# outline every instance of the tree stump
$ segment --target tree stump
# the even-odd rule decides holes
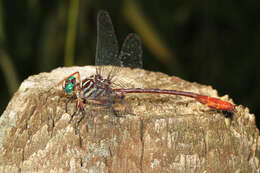
[[[58,68],[49,73],[43,73],[29,77],[21,85],[19,89],[14,95],[0,119],[0,172],[115,172],[201,172],[259,172],[259,133],[255,123],[255,116],[249,113],[248,107],[237,106],[237,112],[230,116],[218,111],[209,108],[197,102],[193,99],[180,96],[175,96],[155,94],[127,94],[122,105],[126,105],[129,109],[120,118],[101,108],[87,103],[83,105],[87,113],[81,122],[79,120],[82,116],[81,112],[75,112],[76,100],[68,96],[59,88],[54,86],[63,78],[76,71],[80,72],[82,79],[95,73],[95,67],[88,66],[84,67]],[[158,72],[151,72],[139,69],[122,68],[116,79],[126,87],[173,89],[193,92],[218,98],[217,92],[208,86],[188,82],[176,77],[171,77]],[[220,99],[232,102],[227,95]]]

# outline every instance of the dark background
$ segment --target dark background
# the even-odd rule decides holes
[[[212,0],[208,1],[190,1],[170,0],[166,1],[150,0],[137,1],[129,0],[122,1],[74,0],[66,1],[40,0],[2,0],[0,4],[0,77],[1,84],[0,97],[0,116],[20,83],[29,76],[43,72],[47,72],[59,66],[81,65],[81,66],[94,64],[96,37],[96,17],[99,9],[107,10],[110,14],[117,34],[120,45],[129,32],[136,32],[142,37],[144,54],[143,53],[144,69],[163,72],[172,75],[178,76],[186,80],[213,86],[218,91],[220,96],[227,94],[239,105],[243,105],[249,107],[251,113],[260,114],[258,103],[260,96],[260,81],[256,74],[260,74],[258,59],[260,54],[260,24],[259,20],[260,12],[259,8],[260,2],[255,0],[245,1]],[[257,123],[259,128],[260,119],[256,116]]]

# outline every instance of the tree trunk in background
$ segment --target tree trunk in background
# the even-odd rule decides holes
[[[220,112],[210,109],[190,98],[178,96],[151,94],[127,94],[122,103],[118,103],[113,106],[122,113],[122,118],[115,117],[109,110],[89,104],[85,104],[86,115],[84,119],[78,123],[82,115],[80,112],[75,113],[75,100],[65,95],[61,89],[55,86],[61,79],[78,70],[83,78],[95,73],[95,67],[74,67],[72,68],[60,68],[48,73],[43,73],[30,77],[22,83],[19,89],[15,94],[0,119],[0,172],[29,172],[34,171],[51,172],[138,172],[142,173],[151,172],[259,172],[259,133],[256,127],[254,115],[249,113],[248,109],[241,106],[237,106],[237,112],[228,116]],[[172,89],[189,91],[217,97],[217,92],[210,87],[188,82],[176,77],[170,77],[161,73],[150,72],[138,69],[133,70],[126,68],[122,68],[116,79],[126,87]],[[223,100],[230,101],[226,95]],[[67,104],[68,114],[65,110]]]

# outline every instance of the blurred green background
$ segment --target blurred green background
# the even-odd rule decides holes
[[[214,0],[210,1],[146,0],[140,1],[128,0],[120,1],[112,0],[108,1],[92,0],[74,0],[60,1],[46,0],[42,1],[36,0],[0,0],[0,78],[1,82],[0,99],[0,116],[4,110],[12,96],[24,79],[31,75],[49,71],[59,66],[84,65],[93,65],[94,61],[96,41],[96,18],[98,10],[103,9],[110,13],[120,45],[129,32],[137,32],[142,38],[144,54],[143,53],[144,69],[158,71],[177,76],[189,81],[194,81],[202,84],[211,85],[219,91],[219,95],[229,94],[236,104],[241,104],[249,107],[251,113],[260,114],[260,107],[257,102],[260,98],[260,80],[257,76],[260,72],[258,65],[260,38],[260,24],[259,20],[260,12],[259,8],[260,2],[255,0],[247,1],[234,1]],[[259,128],[260,119],[256,116]]]

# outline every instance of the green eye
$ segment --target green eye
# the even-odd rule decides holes
[[[76,78],[73,76],[70,77],[66,80],[70,81]]]
[[[73,91],[74,87],[73,80],[75,80],[75,78],[76,77],[72,76],[68,78],[66,82],[67,83],[65,87],[65,89],[66,93],[71,94]]]
[[[66,93],[71,94],[73,90],[74,86],[74,84],[70,82],[70,83],[67,84],[65,88]]]

